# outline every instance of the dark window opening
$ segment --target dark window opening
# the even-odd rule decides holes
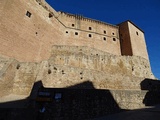
[[[111,34],[114,35],[114,33]]]
[[[91,26],[90,28],[89,26],[89,30],[92,30]]]
[[[106,31],[104,29],[104,34],[106,34]]]
[[[80,72],[80,76],[81,75],[84,73]]]
[[[136,33],[138,35],[139,35],[137,31]]]
[[[20,67],[19,63],[16,68],[18,70]]]
[[[76,25],[72,24],[72,28],[73,27]]]
[[[83,77],[80,78],[83,79]]]
[[[34,33],[37,35],[38,33],[39,32]]]
[[[134,71],[134,67],[132,65],[132,71]]]
[[[105,37],[102,39],[106,41],[106,37]]]
[[[65,70],[62,70],[62,74],[65,74],[64,71]]]
[[[78,32],[75,32],[75,35],[78,35]]]
[[[53,17],[53,13],[49,13],[49,18]]]
[[[68,31],[65,32],[68,33]]]
[[[51,74],[51,70],[49,68],[48,70],[48,74]]]
[[[56,66],[55,68],[54,66],[54,70],[57,70]]]
[[[28,11],[26,12],[26,16],[28,16],[30,18],[32,14]]]
[[[113,38],[113,41],[116,41],[116,38]]]
[[[91,33],[90,35],[89,33],[89,37],[92,37]]]

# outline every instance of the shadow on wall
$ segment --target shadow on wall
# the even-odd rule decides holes
[[[116,113],[121,111],[121,110],[116,102],[113,97],[109,90],[99,90],[95,89],[92,83],[92,82],[87,81],[76,85],[65,88],[44,88],[42,82],[40,81],[34,84],[32,91],[29,97],[23,100],[8,102],[4,103],[0,103],[0,120],[13,120],[11,119],[21,120],[23,117],[23,120],[38,120],[49,119],[47,120],[56,119],[63,119],[67,120],[74,119],[78,120],[79,119],[87,119],[106,115]]]
[[[160,81],[158,80],[146,79],[142,81],[141,84],[141,88],[142,90],[146,90],[149,92],[147,92],[143,101],[143,103],[147,106],[154,106],[160,104]]]
[[[63,120],[63,119],[68,120],[77,119],[75,120],[89,119],[97,117],[104,116],[122,111],[122,110],[118,105],[114,99],[110,91],[111,90],[99,90],[95,89],[92,83],[93,82],[88,81],[72,86],[65,88],[47,88],[43,87],[43,85],[41,81],[35,83],[32,89],[30,96],[23,100],[20,100],[3,103],[0,103],[0,120],[45,120],[43,119],[52,120],[54,119]],[[160,103],[160,97],[159,90],[160,82],[155,80],[145,79],[145,80],[141,82],[141,88],[142,90],[146,90],[148,91],[144,98],[143,103],[147,106],[154,106]]]

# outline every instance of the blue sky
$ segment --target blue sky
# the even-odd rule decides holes
[[[131,20],[133,22],[138,26],[145,32],[145,36],[147,47],[148,52],[152,71],[156,78],[160,79],[160,0],[45,0],[57,11],[62,11],[74,14],[84,15],[83,16],[95,19],[106,22],[112,24],[117,24],[127,20]]]

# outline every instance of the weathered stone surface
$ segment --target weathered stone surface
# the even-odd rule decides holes
[[[2,87],[6,86],[12,94],[26,95],[28,96],[35,81],[42,81],[44,86],[46,87],[59,88],[63,88],[75,85],[76,84],[88,81],[92,82],[96,89],[109,89],[130,90],[134,90],[141,89],[140,83],[146,78],[153,78],[149,65],[148,61],[143,58],[134,56],[131,57],[127,56],[117,56],[108,54],[95,49],[84,47],[54,46],[53,49],[52,55],[49,60],[43,61],[39,63],[26,63],[18,62],[12,59],[1,59],[1,85],[2,90],[8,90]],[[1,91],[1,94],[6,93]],[[55,48],[59,48],[56,51]]]
[[[5,102],[5,100],[10,101],[24,98],[29,96],[34,83],[41,81],[44,87],[57,89],[72,88],[70,92],[65,91],[67,104],[61,106],[61,104],[55,105],[59,113],[53,112],[59,119],[61,111],[64,116],[71,115],[70,118],[77,118],[78,114],[81,114],[89,118],[87,115],[94,116],[100,115],[100,113],[106,114],[114,113],[114,107],[122,109],[135,109],[145,107],[143,103],[148,91],[141,91],[141,89],[148,90],[158,90],[160,87],[147,81],[143,83],[146,78],[154,79],[150,66],[147,53],[143,31],[139,29],[136,25],[129,21],[123,23],[118,26],[87,18],[62,12],[57,12],[46,3],[45,0],[0,0],[0,55],[4,55],[0,59],[0,102]],[[76,102],[67,96],[67,95],[71,93],[77,94]],[[59,108],[64,108],[67,112],[73,114],[66,114]],[[84,108],[89,108],[91,111],[87,113]],[[105,104],[107,108],[102,108],[103,104]],[[90,91],[95,91],[96,95]],[[38,92],[34,91],[34,96]],[[90,83],[86,84],[81,85],[81,83]],[[107,106],[108,101],[111,103]],[[110,96],[111,100],[107,100]],[[102,93],[104,93],[104,98]]]

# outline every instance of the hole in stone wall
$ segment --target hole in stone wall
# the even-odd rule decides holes
[[[65,32],[68,33],[68,31]]]
[[[112,33],[113,36],[115,33]]]
[[[72,24],[72,28],[73,27],[76,25]]]
[[[26,12],[26,16],[28,16],[30,18],[32,14],[28,11]]]
[[[90,35],[89,33],[89,37],[92,37],[91,33]]]
[[[18,70],[20,67],[19,63],[16,68]]]
[[[75,32],[75,35],[78,35],[78,32]]]
[[[54,70],[57,70],[56,66],[55,68],[54,66]]]
[[[134,71],[134,67],[132,67],[132,71]]]
[[[49,13],[49,18],[53,17],[53,13]]]
[[[106,31],[104,29],[104,34],[106,34]]]
[[[96,54],[97,56],[99,55],[97,54]]]
[[[137,31],[136,33],[138,35],[139,35]]]
[[[84,73],[80,72],[80,76],[81,75]]]
[[[62,74],[65,74],[64,71],[65,70],[62,70]]]
[[[83,77],[80,78],[83,79]]]
[[[38,33],[39,32],[34,33],[37,35]]]
[[[116,41],[116,38],[113,38],[113,41]]]
[[[48,70],[48,74],[51,74],[51,70],[49,68]]]
[[[106,37],[105,37],[102,39],[106,41]]]
[[[91,26],[90,28],[89,26],[89,30],[92,30]]]

